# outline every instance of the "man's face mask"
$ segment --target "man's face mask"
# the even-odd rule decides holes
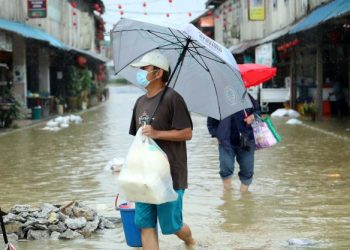
[[[149,81],[147,78],[148,73],[150,73],[158,70],[154,70],[149,72],[146,70],[139,69],[136,74],[136,80],[139,85],[145,88],[149,85],[149,83],[157,78],[150,80],[152,81]]]

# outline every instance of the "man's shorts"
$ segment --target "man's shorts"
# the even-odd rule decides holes
[[[173,234],[177,232],[182,228],[183,224],[182,209],[184,190],[175,190],[178,195],[178,199],[172,202],[169,202],[157,205],[137,202],[136,204],[135,219],[135,223],[138,228],[156,228],[157,224],[157,217],[159,222],[162,233],[166,235]]]

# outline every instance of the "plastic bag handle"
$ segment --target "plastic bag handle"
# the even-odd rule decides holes
[[[115,198],[115,203],[114,201],[115,208],[118,212],[119,209],[118,206],[117,202],[118,204],[119,193],[118,193]]]

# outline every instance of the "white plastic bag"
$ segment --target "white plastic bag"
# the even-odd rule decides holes
[[[153,204],[159,204],[176,200],[177,198],[177,194],[173,188],[172,178],[170,172],[170,166],[166,155],[159,147],[153,139],[146,136],[142,135],[142,127],[137,132],[137,133],[127,155],[125,163],[118,178],[118,182],[122,193],[127,201],[141,202]]]

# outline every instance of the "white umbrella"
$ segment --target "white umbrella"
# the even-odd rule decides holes
[[[133,83],[136,82],[136,69],[129,66],[132,62],[137,61],[144,55],[153,50],[158,50],[167,57],[171,65],[172,73],[168,85],[173,88],[183,96],[190,111],[212,117],[218,119],[222,119],[244,108],[249,108],[252,106],[249,99],[236,62],[230,51],[205,35],[192,24],[188,24],[183,27],[167,27],[149,23],[123,18],[115,25],[111,33],[113,56],[116,74],[120,75]]]

